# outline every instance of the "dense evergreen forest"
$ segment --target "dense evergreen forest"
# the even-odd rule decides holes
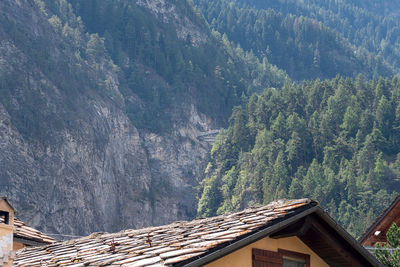
[[[390,80],[381,78],[366,82],[361,75],[355,80],[338,76],[331,80],[305,82],[301,84],[288,83],[280,89],[270,88],[260,95],[252,94],[246,106],[235,108],[230,121],[230,127],[219,136],[211,151],[211,159],[206,170],[206,179],[203,181],[198,209],[200,215],[209,216],[243,208],[247,206],[269,202],[275,199],[308,197],[318,200],[329,212],[335,218],[355,236],[359,235],[376,217],[400,189],[400,131],[400,82],[397,78]]]
[[[354,77],[360,72],[370,78],[377,75],[392,76],[393,69],[398,70],[400,66],[400,50],[398,45],[400,36],[400,24],[397,18],[370,11],[364,7],[378,5],[375,9],[384,11],[397,5],[388,3],[386,6],[377,4],[370,5],[351,1],[336,1],[332,0],[316,1],[311,0],[303,1],[287,0],[281,1],[233,0],[220,0],[216,1],[202,0],[195,1],[212,28],[227,35],[230,40],[239,45],[246,51],[253,51],[261,60],[265,57],[273,64],[286,71],[292,79],[299,80],[314,78],[334,78],[337,74]]]

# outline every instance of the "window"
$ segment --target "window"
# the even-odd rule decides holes
[[[306,263],[302,260],[294,259],[283,258],[283,267],[306,267]]]
[[[253,267],[310,267],[310,257],[309,255],[288,250],[278,249],[278,252],[271,251],[258,249],[253,249],[252,262],[253,260]]]
[[[0,211],[0,223],[7,224],[9,224],[9,213],[4,211]]]
[[[309,267],[310,265],[310,256],[306,254],[291,251],[280,249],[278,249],[278,253],[282,254],[283,260],[283,267]]]

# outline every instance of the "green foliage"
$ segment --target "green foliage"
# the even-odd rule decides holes
[[[400,266],[400,250],[395,250],[391,253],[390,249],[400,249],[400,227],[397,226],[394,222],[386,234],[387,242],[388,243],[382,244],[378,244],[377,247],[378,248],[375,252],[375,255],[381,263],[388,267],[396,267]]]
[[[235,107],[228,130],[220,135],[212,150],[211,157],[204,184],[208,185],[212,179],[212,191],[214,196],[212,204],[208,202],[203,187],[201,191],[201,204],[198,211],[200,215],[213,215],[243,208],[249,205],[266,203],[284,197],[297,198],[308,197],[318,200],[343,225],[354,235],[359,235],[374,218],[389,202],[394,194],[399,191],[400,185],[396,177],[400,176],[399,167],[400,146],[390,141],[400,138],[393,122],[396,111],[393,107],[398,106],[400,99],[397,95],[399,88],[396,78],[392,82],[382,79],[366,82],[359,76],[356,81],[339,77],[325,81],[304,82],[302,85],[287,83],[280,89],[271,88],[259,95],[251,95],[246,107]],[[386,88],[382,96],[382,83]],[[380,199],[371,203],[370,199]]]
[[[389,76],[393,74],[393,69],[400,69],[400,50],[397,44],[400,39],[400,21],[394,17],[386,17],[369,11],[367,6],[362,4],[352,4],[353,1],[317,0],[298,1],[294,0],[260,0],[194,0],[212,28],[227,35],[230,40],[239,45],[246,51],[252,51],[261,60],[266,59],[273,64],[286,71],[293,80],[300,80],[314,78],[333,78],[338,74],[353,77],[359,73],[364,73],[367,77],[371,77],[380,75]],[[392,4],[383,5],[380,0],[370,6],[380,5],[383,9]]]

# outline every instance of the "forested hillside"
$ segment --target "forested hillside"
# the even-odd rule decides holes
[[[367,78],[379,75],[388,76],[393,75],[393,69],[398,70],[400,66],[400,50],[398,45],[400,36],[400,24],[397,17],[383,16],[385,12],[398,10],[398,4],[381,1],[375,1],[369,4],[353,1],[337,1],[331,0],[317,1],[311,0],[303,1],[287,0],[283,1],[231,0],[220,0],[216,1],[202,0],[195,0],[196,4],[203,13],[211,27],[222,33],[227,35],[230,40],[239,45],[246,51],[252,51],[261,59],[265,57],[273,64],[286,71],[290,77],[296,80],[315,78],[334,78],[337,74],[354,77],[359,73],[363,73]],[[373,6],[383,12],[375,12]]]
[[[288,83],[280,89],[270,88],[260,95],[252,94],[246,106],[235,108],[230,121],[230,127],[219,136],[211,151],[211,159],[206,170],[206,178],[202,184],[198,210],[199,215],[209,216],[243,208],[251,205],[267,203],[275,199],[308,197],[318,200],[323,207],[327,208],[332,217],[336,219],[353,234],[357,236],[370,224],[400,189],[400,82],[397,78],[392,80],[380,78],[367,82],[359,75],[356,80],[339,77],[325,81],[320,80],[305,82],[300,85]]]
[[[125,228],[137,228],[193,218],[196,214],[196,187],[200,179],[210,145],[197,139],[197,134],[226,126],[233,106],[241,103],[246,92],[260,91],[267,85],[279,87],[288,79],[286,74],[266,62],[261,62],[253,55],[231,45],[228,40],[216,32],[212,32],[199,14],[185,1],[120,1],[90,0],[86,1],[48,0],[23,1],[3,0],[0,4],[0,196],[7,196],[19,212],[21,219],[45,232],[77,235],[100,231],[114,231]]]
[[[324,1],[188,0],[1,0],[0,5],[0,196],[7,196],[19,212],[21,219],[45,232],[79,235],[97,231],[114,231],[126,228],[137,228],[195,218],[197,206],[196,192],[207,164],[211,145],[198,137],[203,133],[226,127],[213,147],[199,205],[199,214],[207,216],[283,197],[314,197],[356,235],[399,189],[396,177],[400,167],[398,132],[400,128],[399,83],[395,77],[400,67],[398,4],[387,1]],[[299,82],[313,78],[354,77],[361,73],[368,80],[379,75],[390,78],[366,82],[360,77],[355,81],[345,78]]]

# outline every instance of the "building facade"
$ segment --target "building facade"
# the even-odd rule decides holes
[[[6,197],[0,197],[0,266],[7,267],[12,266],[16,251],[27,247],[47,245],[55,242],[55,240],[39,231],[26,225],[26,224],[15,217],[15,210]]]

